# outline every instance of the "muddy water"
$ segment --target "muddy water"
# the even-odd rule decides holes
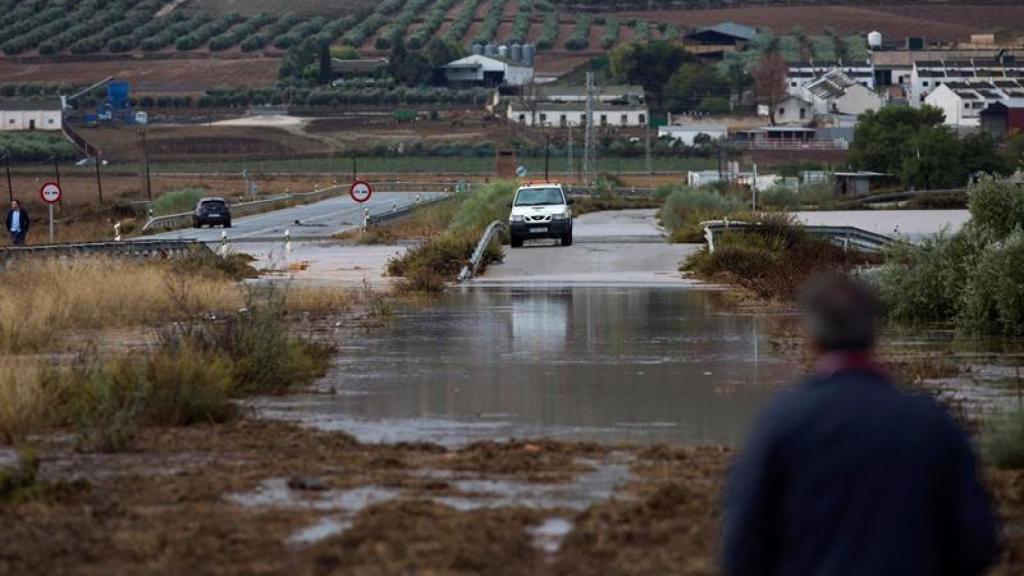
[[[401,308],[388,326],[347,344],[317,393],[262,402],[260,408],[269,416],[303,421],[322,428],[347,430],[366,442],[426,440],[452,445],[479,439],[538,437],[609,442],[736,443],[767,398],[800,373],[792,361],[772,352],[766,333],[771,317],[738,314],[720,302],[720,294],[710,291],[646,288],[575,288],[542,290],[478,289],[450,292],[428,306]]]

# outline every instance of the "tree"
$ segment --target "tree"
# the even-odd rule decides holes
[[[663,94],[665,107],[674,112],[695,110],[706,97],[720,97],[728,94],[728,83],[718,75],[713,67],[697,62],[682,65],[669,79],[663,90]]]
[[[631,43],[620,46],[610,53],[610,70],[615,81],[642,85],[651,100],[658,104],[662,103],[662,92],[670,77],[684,64],[696,61],[696,57],[686,52],[682,46],[671,42],[657,41],[645,43]]]
[[[788,87],[787,82],[788,68],[785,61],[779,53],[772,53],[764,56],[752,71],[755,87],[755,95],[758,103],[768,106],[771,125],[776,125],[776,107],[788,97]]]

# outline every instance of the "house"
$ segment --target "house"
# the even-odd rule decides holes
[[[56,98],[37,100],[0,100],[0,131],[30,131],[34,130],[57,131],[62,130],[62,108],[61,101]]]
[[[496,56],[490,56],[479,54],[473,54],[449,63],[443,67],[448,82],[455,84],[480,84],[490,86],[504,85],[515,86],[522,86],[528,84],[534,79],[534,66],[520,62],[516,62]]]
[[[524,96],[508,98],[507,118],[512,122],[528,126],[551,127],[573,127],[586,125],[586,104],[588,96],[586,87],[570,86],[551,86],[545,85],[536,87]],[[594,125],[619,127],[646,126],[650,117],[643,88],[639,86],[624,85],[594,87]]]
[[[712,26],[699,29],[685,36],[684,43],[695,52],[699,53],[712,52],[733,52],[741,50],[757,35],[757,30],[752,27],[732,22],[724,22]]]
[[[798,96],[789,96],[781,102],[776,104],[775,117],[776,123],[783,124],[805,124],[811,122],[814,118],[814,109],[812,103]],[[761,116],[771,116],[768,105],[758,105],[758,114]]]
[[[1011,56],[1005,55],[1001,57],[980,58],[965,60],[924,60],[915,62],[911,76],[908,98],[912,106],[919,107],[924,104],[928,94],[940,86],[949,83],[964,83],[973,82],[1004,83],[1009,97],[1024,97],[1024,63]]]
[[[849,77],[870,89],[874,90],[876,85],[876,74],[874,65],[869,61],[863,64],[853,65],[845,65],[839,62],[801,62],[788,64],[787,81],[789,93],[795,96],[801,96],[805,87],[834,70],[840,70]]]
[[[721,140],[728,137],[728,127],[724,125],[716,125],[696,123],[684,124],[662,126],[658,128],[658,137],[669,137],[688,146],[693,146],[698,136],[702,134],[714,140]]]
[[[890,178],[888,175],[882,173],[865,171],[858,171],[856,172],[837,172],[833,173],[834,188],[834,194],[838,196],[851,195],[865,195],[870,193],[872,189],[887,182]]]
[[[815,115],[846,115],[857,116],[869,110],[879,110],[883,104],[882,98],[870,88],[856,81],[841,70],[835,69],[805,86],[803,92],[804,98],[813,104]]]
[[[506,117],[512,122],[527,126],[548,127],[580,127],[586,124],[586,103],[538,101],[531,104],[521,99],[510,99]],[[649,111],[645,104],[613,104],[596,102],[593,107],[594,124],[601,127],[642,127],[648,125]]]
[[[980,127],[980,113],[991,105],[1008,99],[1009,97],[1005,92],[989,82],[950,82],[933,89],[926,97],[924,103],[943,110],[945,117],[945,124],[956,127]]]
[[[993,103],[979,113],[981,130],[998,140],[1012,137],[1018,134],[1024,133],[1024,98],[1012,98]]]
[[[333,74],[335,78],[346,79],[356,77],[374,77],[379,75],[388,68],[389,62],[387,58],[354,59],[350,60],[344,60],[332,58],[331,65]]]

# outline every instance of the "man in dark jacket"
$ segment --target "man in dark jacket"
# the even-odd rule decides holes
[[[730,475],[725,497],[723,561],[728,576],[765,575],[796,576],[851,575],[977,575],[994,562],[999,553],[998,532],[988,496],[980,484],[969,438],[944,411],[929,398],[901,393],[871,357],[875,339],[876,309],[871,293],[857,282],[838,276],[811,283],[804,296],[807,331],[818,361],[815,372],[794,390],[784,393],[763,413]]]
[[[28,214],[22,207],[18,200],[11,201],[11,209],[7,212],[6,221],[6,229],[10,235],[11,243],[15,246],[20,246],[24,245],[30,224]]]

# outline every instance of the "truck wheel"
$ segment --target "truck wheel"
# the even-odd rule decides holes
[[[231,228],[232,226],[231,222],[232,221],[228,220],[224,223],[224,228]]]
[[[510,239],[510,244],[512,248],[519,248],[523,246],[523,238],[512,235]]]
[[[561,246],[571,246],[573,242],[573,238],[571,230],[561,238]]]

